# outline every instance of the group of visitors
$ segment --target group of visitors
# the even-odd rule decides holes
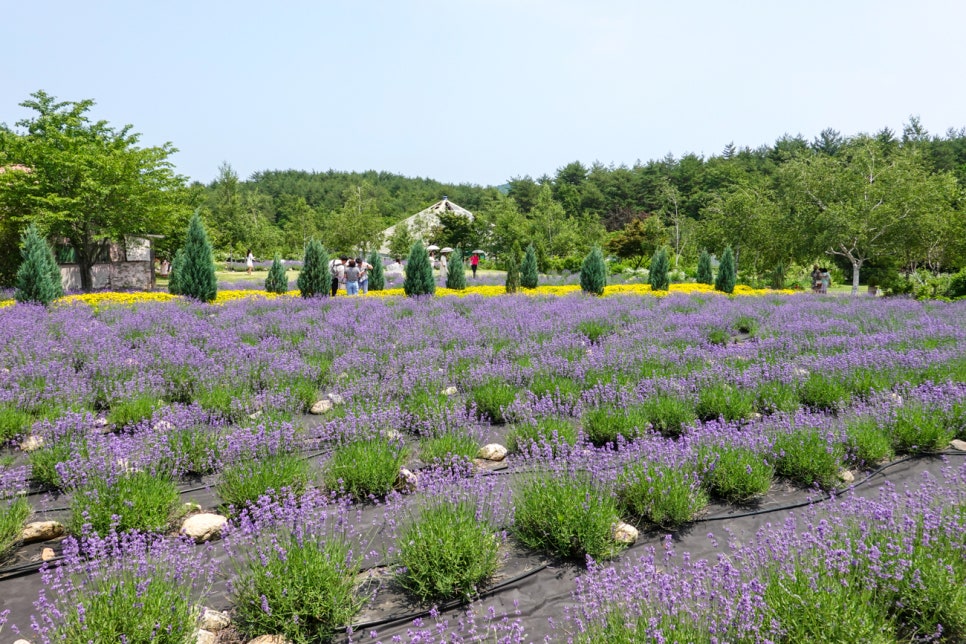
[[[334,298],[341,286],[349,296],[368,293],[369,281],[369,272],[374,267],[359,257],[354,259],[347,256],[341,256],[330,261],[329,266],[332,278],[331,285],[331,294]]]
[[[817,264],[813,266],[813,270],[811,273],[812,292],[823,294],[827,294],[830,283],[830,276],[827,268],[824,267],[820,268]]]

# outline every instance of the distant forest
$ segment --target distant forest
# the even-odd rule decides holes
[[[678,267],[693,266],[702,248],[719,253],[728,245],[734,250],[740,273],[761,277],[794,264],[836,264],[847,274],[865,268],[869,276],[901,270],[953,271],[966,265],[966,194],[966,130],[950,130],[941,136],[929,135],[915,117],[898,134],[886,128],[870,135],[845,136],[829,128],[810,141],[802,136],[783,136],[772,145],[753,148],[728,145],[721,153],[707,158],[693,154],[619,166],[571,162],[550,175],[512,178],[501,188],[450,184],[380,172],[261,171],[241,181],[228,164],[221,167],[218,178],[207,186],[192,185],[192,201],[202,209],[219,253],[239,255],[251,247],[258,257],[300,257],[306,240],[316,236],[331,250],[351,252],[379,245],[379,232],[444,197],[475,213],[474,222],[447,216],[440,227],[420,232],[439,245],[479,247],[498,257],[517,243],[522,248],[533,243],[544,270],[575,266],[594,243],[631,267],[645,266],[657,248],[668,247]],[[402,230],[389,242],[400,255],[418,231]]]

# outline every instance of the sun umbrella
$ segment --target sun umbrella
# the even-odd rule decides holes
[[[430,245],[426,247],[427,252],[428,251],[435,251],[439,250],[439,247],[436,245]]]
[[[448,253],[453,252],[453,248],[449,247],[445,247],[439,250],[442,253]]]
[[[472,254],[483,254],[485,255],[487,253],[483,250],[478,249],[476,250],[471,251]]]

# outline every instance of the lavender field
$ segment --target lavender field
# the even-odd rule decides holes
[[[8,306],[0,311],[0,643],[27,642],[366,642],[894,642],[966,640],[966,409],[966,303],[778,294],[752,297],[675,293],[668,296],[518,296],[447,298],[238,299],[217,306],[178,301],[111,305]]]

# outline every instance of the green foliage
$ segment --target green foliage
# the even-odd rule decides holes
[[[241,461],[228,466],[222,472],[216,488],[216,492],[225,505],[240,508],[255,502],[262,496],[280,497],[286,492],[297,497],[303,494],[311,478],[311,469],[309,464],[297,455],[288,453],[279,453],[272,455],[262,455],[253,459]]]
[[[347,625],[362,606],[363,599],[355,594],[356,576],[359,572],[361,556],[353,552],[353,547],[345,538],[338,536],[315,539],[309,536],[286,532],[276,535],[266,535],[251,553],[241,555],[244,559],[233,561],[238,573],[232,584],[235,616],[233,622],[248,639],[267,634],[279,634],[297,644],[305,644],[328,641],[336,630]]]
[[[591,343],[596,343],[602,337],[613,330],[613,326],[610,322],[596,319],[590,319],[579,322],[576,329],[585,336]]]
[[[26,432],[31,427],[31,419],[30,415],[17,409],[9,403],[0,404],[0,444],[4,443]]]
[[[475,406],[477,414],[484,418],[489,418],[493,423],[500,424],[506,422],[506,408],[516,400],[517,389],[507,383],[496,380],[489,380],[473,388],[471,392],[471,401]]]
[[[850,395],[846,386],[839,377],[817,373],[811,373],[805,381],[799,385],[798,394],[801,404],[814,411],[834,412],[842,408],[850,400]]]
[[[412,297],[424,295],[434,295],[436,287],[432,266],[426,249],[421,242],[416,241],[412,246],[404,269],[405,277],[403,287],[406,295]]]
[[[372,250],[365,261],[373,267],[369,272],[369,289],[375,291],[380,291],[385,289],[385,278],[384,267],[381,254],[376,250]]]
[[[448,463],[454,458],[468,461],[474,458],[479,450],[476,440],[467,434],[457,431],[448,431],[426,439],[422,443],[420,449],[420,457],[424,462],[431,463],[435,462]]]
[[[328,295],[331,288],[331,275],[329,267],[328,255],[320,242],[313,238],[306,244],[303,260],[303,264],[297,279],[297,284],[302,298],[309,298]]]
[[[222,442],[218,433],[207,426],[190,427],[174,429],[166,434],[165,441],[171,470],[191,475],[204,475],[213,473],[221,462]]]
[[[858,467],[868,467],[892,458],[894,454],[890,437],[885,429],[881,427],[876,417],[860,416],[846,422],[846,450],[848,461]]]
[[[395,258],[401,258],[406,256],[411,252],[412,246],[420,241],[414,235],[409,225],[402,222],[395,226],[394,233],[389,237],[388,246],[390,255]]]
[[[112,405],[106,420],[117,429],[128,428],[151,418],[156,409],[161,406],[161,402],[156,395],[142,394],[132,398],[126,399]]]
[[[719,382],[703,387],[698,393],[698,398],[695,408],[696,413],[699,419],[706,421],[722,418],[727,421],[745,420],[751,417],[754,411],[755,391],[734,387],[726,383]]]
[[[520,251],[518,242],[514,242],[511,250],[507,256],[505,261],[506,267],[505,289],[507,293],[516,293],[520,286],[520,276],[519,261]]]
[[[565,558],[582,560],[588,555],[597,560],[612,558],[624,548],[624,544],[617,543],[612,536],[612,525],[619,520],[617,505],[611,496],[587,478],[579,476],[562,479],[549,476],[535,476],[524,483],[515,502],[514,534],[524,545]]]
[[[177,250],[171,263],[168,284],[168,292],[177,296],[182,294],[181,285],[181,276],[184,270],[185,258],[184,247]]]
[[[148,532],[164,532],[169,526],[179,499],[177,488],[169,479],[145,472],[137,471],[120,475],[112,482],[98,476],[87,486],[75,492],[71,502],[71,518],[68,525],[69,531],[76,535],[80,535],[87,524],[98,535],[104,535],[113,529],[122,532],[132,530]]]
[[[276,253],[274,257],[273,262],[266,278],[265,285],[266,292],[273,293],[284,294],[288,289],[288,281],[286,271],[279,255]]]
[[[734,258],[733,252],[730,246],[725,248],[719,264],[718,273],[714,283],[715,290],[729,294],[733,292],[736,282],[736,276]]]
[[[186,241],[184,247],[183,261],[177,279],[177,286],[179,294],[205,302],[210,302],[214,300],[217,294],[217,284],[212,249],[199,214],[196,210],[189,223]]]
[[[659,216],[635,217],[621,231],[614,232],[607,244],[607,250],[622,260],[629,260],[635,268],[640,268],[648,255],[667,240],[667,232]]]
[[[561,444],[572,445],[577,444],[578,434],[577,428],[571,420],[551,417],[545,417],[537,420],[535,424],[522,423],[515,426],[508,436],[507,441],[507,447],[509,451],[516,452],[529,445],[535,443],[539,444],[545,443],[557,446]]]
[[[384,440],[372,439],[360,439],[338,447],[324,467],[323,480],[325,487],[330,490],[344,492],[357,500],[364,500],[372,496],[379,498],[385,497],[393,489],[406,456],[406,450],[400,445],[390,444]]]
[[[704,509],[708,502],[707,496],[694,473],[684,468],[661,465],[650,462],[634,462],[625,466],[617,480],[617,496],[622,508],[631,516],[638,517],[663,529],[673,529],[694,519],[700,511]]]
[[[49,245],[40,235],[35,225],[31,224],[23,235],[21,246],[21,263],[16,275],[16,289],[14,297],[19,302],[40,304],[47,306],[55,299],[63,296],[63,292],[60,272]]]
[[[731,503],[743,503],[766,493],[770,488],[775,469],[758,454],[746,447],[720,447],[700,449],[698,459],[704,469],[703,484],[712,497]]]
[[[603,294],[607,278],[607,272],[602,253],[599,247],[595,246],[586,257],[581,267],[580,276],[580,284],[583,292],[593,294],[598,296]]]
[[[791,413],[799,408],[799,394],[795,386],[778,381],[768,380],[762,382],[755,388],[755,408],[759,413],[766,414],[779,413],[777,412]]]
[[[62,488],[63,480],[57,469],[58,465],[67,461],[74,455],[75,446],[69,438],[63,438],[30,452],[28,456],[31,467],[31,479],[41,484],[55,488]],[[79,451],[86,457],[87,453],[86,444],[82,443],[79,447]]]
[[[948,297],[955,298],[966,297],[966,266],[950,278],[947,294]]]
[[[481,584],[493,576],[499,564],[499,545],[494,526],[487,520],[479,520],[476,504],[471,503],[436,500],[421,508],[397,540],[399,563],[405,568],[400,580],[403,586],[422,601],[462,598],[469,599],[477,593]]]
[[[830,444],[819,429],[808,428],[780,434],[776,439],[774,445],[776,473],[806,487],[817,486],[824,489],[831,489],[837,482],[844,450],[839,442]]]
[[[521,263],[520,285],[524,288],[532,289],[538,287],[538,265],[536,252],[532,243],[527,246],[522,264]]]
[[[17,547],[21,540],[22,531],[26,521],[32,511],[26,497],[17,497],[11,500],[0,499],[0,563]]]
[[[920,403],[908,403],[897,410],[895,418],[888,428],[896,451],[903,454],[932,453],[942,451],[955,436],[956,432],[950,425],[946,415],[941,409],[929,408]]]
[[[660,393],[645,400],[640,406],[652,429],[669,438],[675,438],[683,434],[685,428],[696,420],[697,416],[693,406],[687,401],[677,396],[670,394]]]
[[[581,421],[585,435],[593,443],[598,446],[616,443],[619,436],[625,439],[632,439],[641,435],[648,429],[650,419],[646,411],[641,405],[624,408],[612,406],[605,406],[588,410],[583,415]]]
[[[458,290],[465,290],[466,286],[465,268],[463,262],[463,255],[461,247],[457,247],[449,261],[447,269],[446,284],[446,288]]]
[[[661,248],[655,252],[651,260],[649,271],[649,280],[652,290],[657,291],[667,291],[669,287],[669,271],[670,265],[666,248]]]
[[[712,284],[714,283],[712,266],[710,253],[703,249],[699,257],[697,268],[697,275],[696,282],[704,284]]]

